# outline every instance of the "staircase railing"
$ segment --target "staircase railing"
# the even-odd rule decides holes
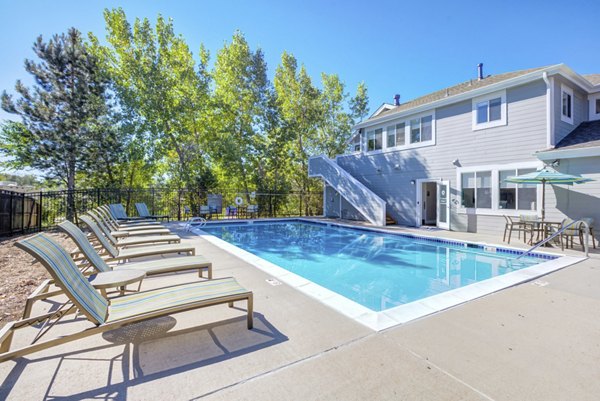
[[[579,224],[583,224],[585,228],[585,237],[584,246],[585,256],[588,257],[589,253],[589,237],[590,229],[589,225],[586,221],[582,220],[578,220],[570,223],[562,227],[551,235],[535,244],[534,246],[527,250],[517,256],[514,260],[517,260],[526,255],[530,253],[534,250],[550,241],[560,235],[566,230],[571,227]]]
[[[386,222],[386,202],[371,190],[336,163],[332,161],[324,155],[314,156],[309,159],[309,169],[308,173],[309,177],[320,177],[330,185],[368,220],[375,225],[381,226],[385,226]]]

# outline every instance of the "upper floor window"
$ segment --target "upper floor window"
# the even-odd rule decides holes
[[[589,98],[589,119],[592,120],[600,120],[600,93],[595,93],[597,94],[589,95],[588,100]]]
[[[410,120],[410,144],[416,143],[425,142],[431,141],[433,137],[433,133],[432,124],[433,119],[431,115],[430,115]]]
[[[504,91],[476,98],[472,100],[473,130],[489,128],[504,125],[506,125],[507,118],[506,113],[506,92]]]
[[[357,133],[351,140],[349,144],[349,148],[348,151],[352,153],[361,151],[361,135]]]
[[[367,151],[381,150],[382,148],[382,142],[383,130],[384,129],[380,128],[375,130],[367,132]]]
[[[567,86],[561,85],[561,120],[570,124],[573,124],[573,90]]]
[[[387,137],[386,147],[388,148],[405,145],[405,134],[406,124],[404,122],[393,125],[386,127]]]

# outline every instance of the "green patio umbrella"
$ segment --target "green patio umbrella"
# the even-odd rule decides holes
[[[554,170],[547,166],[534,172],[518,176],[510,177],[504,180],[506,182],[522,184],[542,184],[542,222],[545,218],[545,187],[546,183],[553,184],[568,184],[566,185],[578,184],[593,181],[592,179],[586,178],[576,175],[563,174]]]

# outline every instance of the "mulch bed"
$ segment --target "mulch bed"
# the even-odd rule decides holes
[[[20,236],[22,237],[0,238],[0,328],[7,322],[17,320],[21,318],[26,298],[37,288],[42,281],[51,277],[41,264],[34,261],[33,257],[14,246],[15,242],[29,236]],[[50,236],[67,249],[70,250],[74,248],[74,244],[65,234],[59,233],[47,232]]]

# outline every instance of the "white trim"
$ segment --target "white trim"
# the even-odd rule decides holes
[[[473,131],[507,125],[507,111],[506,94],[506,90],[500,91],[473,98],[472,101],[472,129]],[[500,97],[501,103],[501,116],[499,120],[489,121],[482,123],[477,123],[477,108],[479,104],[486,102],[488,103],[488,119],[489,117],[489,101]]]
[[[368,148],[368,138],[365,142],[365,146],[362,153],[366,155],[371,155],[418,148],[436,145],[436,124],[436,110],[434,109],[427,112],[411,115],[401,119],[397,119],[380,124],[374,125],[369,127],[369,130],[363,129],[363,136],[367,139],[367,132],[371,132],[382,128],[382,148],[380,149],[369,151]],[[420,119],[427,116],[432,116],[432,140],[421,142],[410,143],[411,128],[410,121],[416,119]],[[401,123],[405,123],[405,144],[400,146],[387,147],[387,128],[393,125],[394,127]]]
[[[544,161],[544,160],[567,159],[572,158],[593,157],[600,156],[600,146],[593,146],[595,147],[590,147],[570,149],[560,149],[548,151],[537,152],[533,155],[539,159]]]
[[[544,82],[546,83],[546,144],[547,148],[551,148],[555,146],[554,117],[554,105],[553,101],[554,97],[554,77],[548,78],[547,72],[544,72],[543,75]]]
[[[596,113],[596,101],[600,100],[600,93],[595,93],[597,94],[592,94],[588,96],[589,108],[589,120],[600,120],[600,112]]]
[[[561,121],[568,123],[572,125],[574,124],[574,118],[573,120],[574,110],[574,96],[573,89],[561,83],[561,89],[559,102],[560,106]],[[569,94],[570,98],[570,110],[571,114],[570,117],[563,114],[563,93]]]
[[[397,106],[395,106],[387,103],[383,103],[369,118],[370,119],[375,117],[381,113],[392,109]]]
[[[466,167],[458,167],[456,170],[458,199],[457,214],[465,214],[474,212],[477,215],[506,215],[515,216],[526,213],[528,210],[520,209],[501,209],[498,207],[499,199],[499,171],[515,169],[539,168],[544,165],[539,161],[533,161],[529,162],[522,162],[506,164],[483,165]],[[484,172],[482,171],[491,171],[492,187],[492,208],[466,208],[462,206],[462,179],[461,174],[466,173]],[[536,214],[540,215],[541,209],[541,186],[537,186]]]

